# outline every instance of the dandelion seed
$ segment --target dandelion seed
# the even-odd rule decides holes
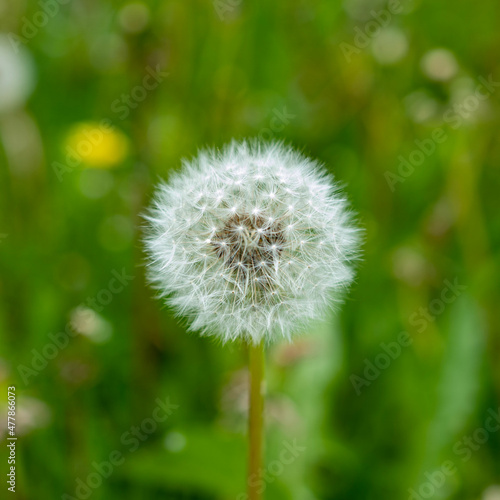
[[[233,142],[220,152],[202,151],[166,184],[159,185],[151,211],[146,217],[149,223],[146,244],[149,255],[149,280],[180,314],[188,316],[191,330],[218,337],[223,341],[241,339],[253,344],[290,337],[323,315],[331,303],[352,280],[351,262],[357,257],[358,231],[354,226],[344,198],[339,195],[338,188],[318,163],[279,143]],[[193,193],[203,194],[203,206],[199,205],[200,200]],[[203,227],[210,228],[210,234],[204,233]],[[311,209],[313,195],[315,210]]]

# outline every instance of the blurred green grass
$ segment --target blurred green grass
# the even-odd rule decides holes
[[[340,499],[409,498],[409,488],[419,489],[446,459],[459,469],[435,493],[435,498],[498,500],[492,485],[500,484],[500,434],[492,432],[466,462],[453,447],[483,425],[490,409],[498,411],[500,394],[498,292],[499,235],[499,94],[495,89],[454,128],[444,113],[472,96],[479,77],[500,79],[497,1],[440,3],[425,1],[402,2],[403,10],[348,62],[339,45],[349,43],[386,4],[361,0],[338,3],[324,1],[226,2],[222,20],[213,2],[147,1],[131,6],[119,1],[75,1],[63,6],[21,46],[17,68],[10,41],[0,56],[0,234],[0,387],[18,386],[18,499],[75,496],[76,478],[84,479],[115,450],[126,452],[120,436],[152,415],[156,398],[168,397],[179,406],[91,495],[92,499],[231,499],[244,492],[245,352],[238,346],[221,347],[191,334],[156,300],[145,282],[140,219],[155,183],[203,146],[219,146],[234,137],[260,136],[288,141],[324,162],[345,188],[367,236],[357,281],[337,316],[291,345],[270,348],[268,374],[268,464],[278,459],[285,440],[299,442],[307,450],[265,485],[271,499]],[[402,330],[409,333],[413,343],[357,395],[351,376],[365,377],[364,370]],[[0,2],[2,41],[12,33],[24,36],[23,28],[42,10],[38,1]],[[386,172],[400,175],[398,156],[408,157],[439,127],[448,137],[391,191]],[[32,366],[33,349],[39,352],[70,324],[80,332],[25,384],[18,366]],[[467,286],[464,292],[423,323],[415,321],[440,298],[447,280]],[[89,140],[84,131],[103,138],[73,166],[67,164],[68,143],[76,147]],[[134,88],[142,86],[149,67],[169,74],[145,95]],[[105,304],[113,271],[135,276]],[[448,51],[431,66],[422,63],[439,47]],[[104,133],[97,124],[109,119],[112,131]],[[128,113],[116,111],[131,96]]]

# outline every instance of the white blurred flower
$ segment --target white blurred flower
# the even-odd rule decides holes
[[[108,341],[112,334],[112,328],[110,324],[96,312],[92,309],[84,306],[79,306],[71,312],[70,322],[73,330],[87,337],[95,343],[102,343]]]
[[[174,431],[170,431],[166,436],[164,440],[164,445],[166,449],[173,453],[177,453],[181,451],[185,448],[187,442],[186,437],[182,433]]]
[[[484,491],[482,499],[485,500],[500,500],[500,486],[496,485],[494,485],[489,487]]]
[[[25,396],[20,396],[17,401],[16,406],[16,427],[15,431],[17,435],[22,436],[37,428],[42,428],[47,426],[50,422],[52,417],[52,413],[48,405],[44,402],[36,398]],[[7,413],[8,409],[6,405],[5,405],[0,412],[3,421],[7,422]],[[0,439],[2,439],[6,434],[7,427],[6,426],[0,427]]]
[[[356,255],[358,244],[358,231],[352,224],[344,196],[338,193],[338,188],[318,163],[281,144],[234,141],[220,152],[203,150],[193,161],[184,161],[182,172],[173,176],[170,183],[160,185],[153,206],[147,218],[150,224],[146,242],[150,257],[149,277],[162,296],[169,296],[168,302],[182,315],[190,316],[192,330],[201,330],[203,334],[215,335],[223,341],[242,339],[256,343],[263,339],[270,341],[282,337],[287,338],[321,316],[330,303],[331,297],[349,284],[353,276],[349,263]]]
[[[424,55],[421,61],[421,67],[424,73],[431,79],[438,81],[445,81],[449,80],[455,76],[458,70],[458,64],[453,53],[446,49],[441,48],[435,49],[428,52]]]
[[[0,113],[8,112],[23,106],[25,102],[31,93],[34,87],[34,67],[29,53],[22,47],[15,49],[5,34],[0,34]]]
[[[349,17],[357,21],[367,21],[373,18],[373,10],[378,10],[383,8],[385,3],[384,0],[343,0],[343,7]]]
[[[486,119],[493,114],[490,102],[478,97],[477,88],[478,82],[469,77],[461,77],[453,80],[450,84],[450,107],[454,112],[454,116],[460,120],[460,124],[465,123],[472,124]]]
[[[22,435],[32,430],[32,429],[45,427],[51,421],[51,411],[48,405],[44,402],[36,398],[23,396],[23,397],[19,398],[19,404],[17,408],[16,416],[17,432]]]
[[[393,261],[393,272],[395,277],[415,287],[421,286],[424,281],[432,274],[432,269],[423,255],[417,250],[413,248],[404,246],[397,248],[392,257]]]
[[[404,32],[397,28],[391,26],[380,31],[380,32],[374,39],[371,47],[374,56],[380,64],[387,65],[395,64],[405,56],[408,50],[408,41]]]
[[[425,90],[417,90],[406,97],[404,101],[406,110],[409,117],[416,123],[424,123],[434,118],[439,108],[439,103]]]
[[[147,27],[150,17],[150,12],[148,6],[141,2],[133,2],[125,5],[121,8],[118,14],[118,21],[124,31],[128,33],[140,33]]]

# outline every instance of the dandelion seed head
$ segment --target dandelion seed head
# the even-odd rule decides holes
[[[317,162],[280,143],[239,142],[233,141],[221,151],[202,150],[194,160],[184,162],[181,171],[173,175],[168,184],[160,184],[149,212],[146,245],[149,257],[148,276],[153,285],[176,311],[190,320],[190,329],[228,341],[240,339],[256,343],[263,339],[269,342],[281,338],[289,339],[322,316],[331,304],[350,283],[353,277],[352,262],[357,257],[358,234],[345,200],[332,179]]]

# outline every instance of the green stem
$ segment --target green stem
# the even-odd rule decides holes
[[[248,436],[249,440],[248,485],[248,500],[259,500],[262,498],[260,490],[261,488],[259,479],[262,474],[263,425],[264,391],[264,343],[263,341],[256,345],[252,343],[249,344],[249,360],[250,382],[249,407],[249,428]]]

